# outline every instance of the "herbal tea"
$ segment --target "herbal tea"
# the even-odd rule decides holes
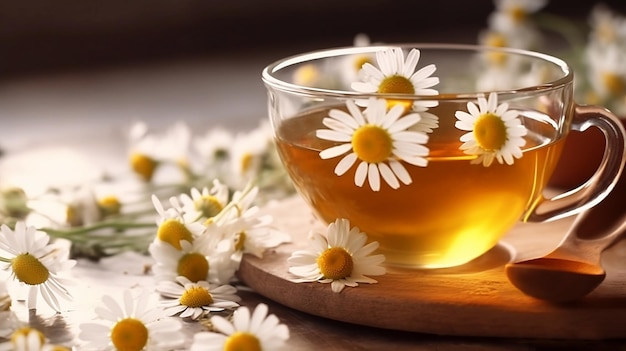
[[[426,168],[404,163],[413,183],[393,189],[383,182],[379,191],[373,191],[366,185],[359,187],[354,184],[355,166],[339,177],[333,171],[341,158],[321,159],[319,152],[336,144],[316,137],[316,130],[325,128],[321,120],[328,115],[328,109],[313,111],[283,121],[275,133],[279,153],[287,170],[299,191],[315,210],[320,219],[327,223],[339,218],[346,218],[368,235],[369,239],[380,243],[380,252],[386,255],[386,264],[428,268],[456,266],[465,263],[487,251],[541,199],[541,193],[556,164],[562,148],[563,139],[556,140],[556,126],[550,117],[534,111],[523,111],[520,116],[528,131],[522,157],[511,165],[494,162],[489,167],[469,162],[476,157],[464,154],[460,149],[459,137],[466,132],[456,129],[454,111],[464,109],[465,105],[443,102],[428,111],[439,117],[439,126],[430,135],[426,146],[430,149]]]

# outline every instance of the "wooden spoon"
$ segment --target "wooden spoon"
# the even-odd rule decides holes
[[[535,298],[556,303],[564,303],[579,300],[595,289],[604,279],[606,274],[601,265],[601,253],[626,233],[626,184],[626,175],[623,174],[615,187],[603,201],[578,215],[567,234],[555,250],[542,257],[518,262],[508,263],[505,267],[506,274],[510,282],[525,294]]]

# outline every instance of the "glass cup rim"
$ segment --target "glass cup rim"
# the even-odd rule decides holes
[[[524,93],[544,93],[548,91],[558,89],[573,82],[574,72],[571,66],[564,60],[548,54],[536,51],[506,47],[497,47],[473,44],[427,43],[418,43],[393,43],[362,46],[350,46],[329,48],[310,51],[289,56],[275,61],[264,68],[261,75],[262,80],[266,86],[282,91],[296,94],[334,98],[367,99],[371,97],[390,99],[438,100],[474,99],[489,93],[494,92],[499,95],[510,95]],[[373,54],[378,51],[397,47],[409,50],[415,48],[421,50],[442,50],[472,52],[487,52],[502,53],[531,58],[550,63],[559,68],[563,75],[559,78],[536,85],[529,85],[521,88],[511,89],[467,92],[461,93],[450,93],[425,96],[405,94],[364,93],[362,92],[312,87],[291,83],[276,77],[275,73],[290,66],[321,58],[336,57],[348,54]]]

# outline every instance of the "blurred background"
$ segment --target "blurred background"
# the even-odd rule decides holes
[[[252,59],[248,54],[259,53],[273,60],[283,54],[330,46],[350,45],[356,33],[367,33],[373,41],[415,41],[476,42],[478,31],[487,25],[487,17],[495,9],[492,0],[465,1],[451,0],[424,1],[416,0],[330,0],[296,1],[272,0],[261,1],[249,0],[216,1],[204,0],[119,0],[97,1],[71,0],[26,0],[14,1],[2,0],[0,8],[0,80],[19,75],[43,73],[53,71],[175,59],[193,56],[225,56],[242,54]],[[600,1],[551,0],[543,11],[579,20],[581,26],[585,26],[592,6]],[[621,13],[626,9],[624,0],[603,0],[606,5]]]
[[[87,122],[102,126],[135,119],[146,119],[163,124],[180,118],[205,126],[218,123],[236,127],[251,126],[265,116],[265,91],[260,79],[261,69],[276,59],[299,52],[334,46],[352,45],[356,33],[366,33],[373,42],[452,42],[477,43],[479,31],[487,26],[487,18],[494,9],[492,0],[463,1],[447,0],[428,1],[412,0],[316,0],[312,1],[248,0],[215,1],[205,0],[118,0],[96,1],[74,0],[0,0],[0,129],[4,132],[0,148],[22,143],[28,131],[34,137],[53,134],[57,131],[83,130]],[[571,19],[582,29],[588,25],[588,17],[593,6],[600,1],[551,0],[542,11]],[[601,2],[618,12],[626,14],[626,2],[622,0],[605,0]],[[41,120],[48,121],[45,129],[35,127]]]

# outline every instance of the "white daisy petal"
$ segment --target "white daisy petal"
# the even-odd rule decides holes
[[[406,169],[400,162],[393,160],[389,162],[389,165],[397,177],[403,184],[408,185],[412,183],[412,180],[410,175]]]
[[[351,139],[351,135],[346,133],[340,132],[335,130],[325,129],[320,129],[316,131],[316,137],[320,138],[321,139],[340,142],[349,142]]]
[[[416,166],[422,167],[426,167],[428,163],[428,160],[422,157],[403,157],[403,160],[406,162]]]
[[[347,100],[346,102],[346,106],[348,110],[358,126],[361,126],[366,123],[365,116],[364,118],[363,114],[356,104],[353,100]]]
[[[385,181],[390,187],[394,189],[398,189],[400,185],[394,173],[390,167],[383,163],[379,163],[381,164],[378,164],[378,169],[381,175]]]
[[[347,172],[350,167],[356,162],[357,158],[356,153],[352,153],[347,155],[339,162],[335,168],[335,175],[336,173],[339,177],[340,176]]]
[[[332,118],[325,118],[321,121],[325,126],[333,130],[343,133],[349,134],[353,133],[354,129],[359,126],[352,127],[342,121]],[[352,121],[354,122],[353,118]]]
[[[325,159],[333,158],[341,155],[344,154],[352,149],[352,145],[348,143],[344,144],[338,145],[337,146],[331,147],[320,152],[319,154],[320,158]]]
[[[374,93],[378,90],[376,86],[369,83],[359,82],[351,82],[351,87],[353,90],[365,93]]]
[[[359,126],[357,118],[356,120],[352,115],[354,112],[350,106],[347,110],[351,113],[348,113],[342,110],[332,109],[334,110],[329,111],[329,117],[338,121],[351,128],[351,129],[355,129]]]
[[[333,280],[331,283],[331,287],[332,291],[336,293],[340,293],[344,288],[345,287],[345,283],[343,281],[337,280]]]
[[[367,177],[369,181],[370,188],[374,191],[379,191],[380,189],[380,177],[379,170],[377,164],[369,164]]]
[[[467,108],[469,115],[470,113],[471,118],[475,118],[475,116],[479,116],[482,112],[483,108],[481,106],[480,108],[475,104],[471,102],[468,102],[467,104]],[[479,103],[485,99],[480,98],[478,99]]]
[[[361,162],[357,168],[355,174],[355,185],[362,187],[364,183],[367,176],[368,168],[368,164],[365,162]]]
[[[403,76],[408,77],[410,77],[414,72],[417,65],[419,61],[420,55],[420,51],[417,49],[411,49],[404,63],[402,71],[400,72]],[[429,77],[430,74],[425,75]]]
[[[420,114],[409,114],[399,119],[393,124],[387,128],[389,132],[395,135],[395,133],[406,130],[417,123],[421,120]],[[394,106],[403,109],[401,105]]]
[[[400,142],[417,143],[424,144],[428,142],[428,135],[422,132],[410,131],[402,131],[394,134],[394,140]]]
[[[377,68],[370,63],[366,63],[362,66],[362,70],[369,76],[373,78],[371,79],[375,79],[379,81],[383,80],[385,77],[383,73]]]
[[[413,73],[411,77],[410,75],[410,80],[416,82],[418,82],[426,80],[436,71],[436,65],[432,64],[430,64]],[[426,84],[422,87],[425,87],[423,88],[430,87],[437,84],[438,83],[438,78],[436,77],[430,77],[437,80],[434,84]]]

